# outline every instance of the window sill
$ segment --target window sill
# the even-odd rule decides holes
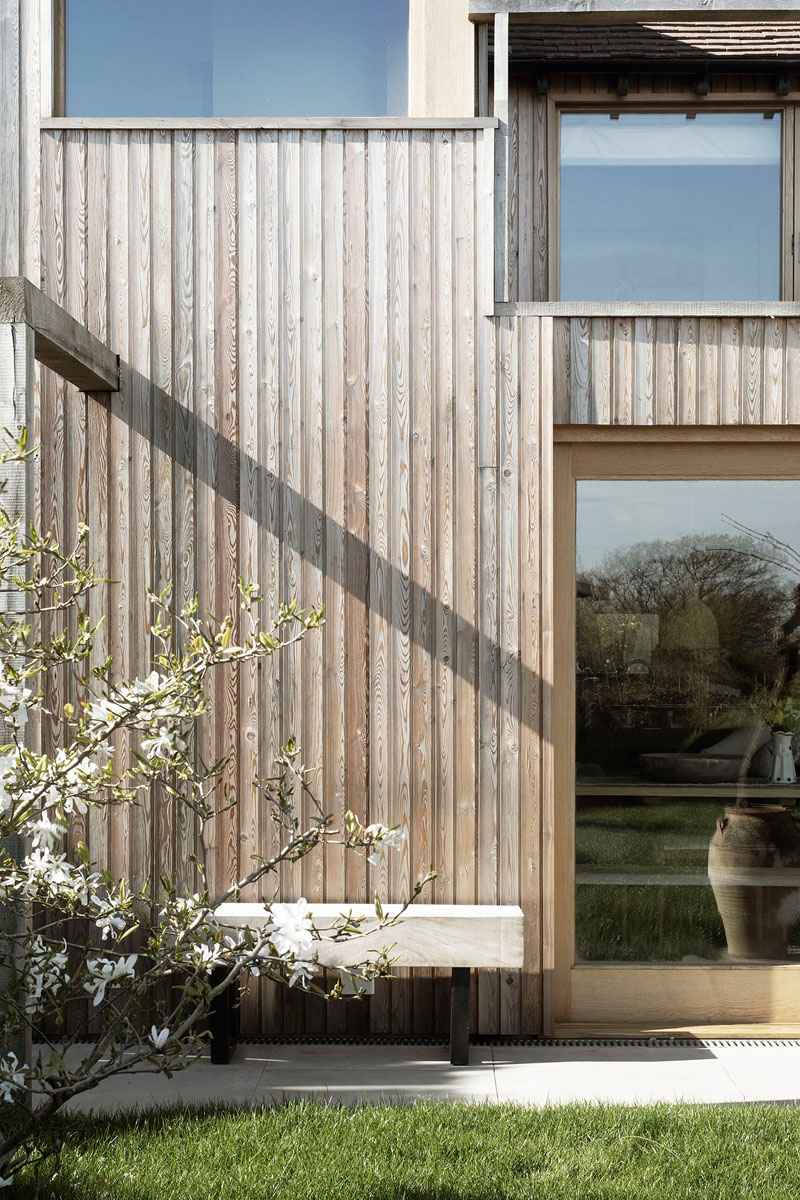
[[[106,130],[327,130],[399,130],[496,129],[498,123],[495,118],[464,118],[386,117],[270,118],[224,118],[220,117],[188,118],[145,117],[139,118],[117,117],[63,117],[43,119],[40,126],[44,130],[74,130],[83,129]]]
[[[639,317],[800,317],[800,303],[792,301],[665,301],[635,302],[617,301],[495,302],[493,316],[596,317],[634,318]]]

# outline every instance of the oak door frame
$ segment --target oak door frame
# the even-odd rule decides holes
[[[775,441],[777,429],[754,429],[733,440],[706,428],[704,440],[687,438],[679,427],[652,429],[648,440],[626,438],[623,430],[583,427],[574,442],[567,427],[554,430],[553,497],[553,611],[556,621],[553,633],[552,700],[552,777],[543,790],[543,828],[551,830],[552,852],[543,856],[542,936],[544,953],[543,1002],[544,1033],[631,1031],[736,1029],[739,1036],[789,1029],[796,1035],[800,1021],[800,965],[758,966],[712,964],[707,967],[676,964],[578,964],[574,963],[575,755],[575,584],[576,484],[581,479],[641,480],[648,479],[800,479],[800,449],[797,429],[787,430],[783,441]],[[685,1004],[689,992],[697,1001],[673,1021],[668,1014]]]

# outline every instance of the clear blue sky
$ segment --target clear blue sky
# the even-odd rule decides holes
[[[214,116],[243,117],[404,115],[407,111],[407,54],[408,0],[204,0],[68,0],[67,113],[76,116]]]

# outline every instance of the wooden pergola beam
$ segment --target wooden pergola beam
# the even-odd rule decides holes
[[[116,355],[84,326],[48,297],[28,279],[18,276],[0,277],[0,325],[27,325],[34,333],[34,358],[83,391],[116,391],[119,387],[119,361]]]

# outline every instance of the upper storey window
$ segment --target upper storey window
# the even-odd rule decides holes
[[[304,117],[405,115],[407,111],[408,0],[291,0],[138,0],[67,0],[66,113],[73,117]]]
[[[780,297],[781,115],[766,113],[626,113],[562,113],[561,121],[560,228],[560,296],[561,300],[702,301],[776,300]]]

